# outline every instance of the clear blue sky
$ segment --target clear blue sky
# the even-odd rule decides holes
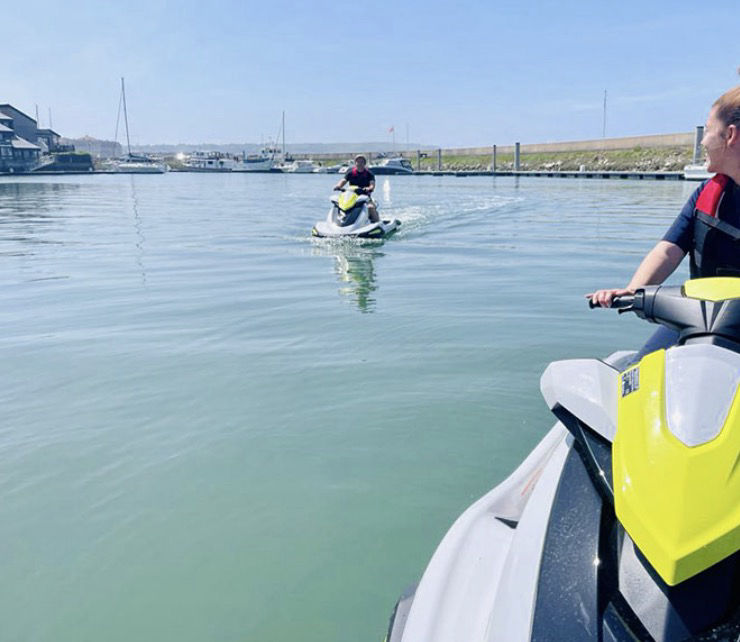
[[[390,141],[389,127],[394,124],[398,143],[405,142],[407,124],[411,141],[429,145],[462,146],[600,138],[602,131],[603,91],[608,90],[607,137],[687,131],[704,122],[710,103],[726,89],[739,83],[738,2],[633,1],[529,2],[418,1],[326,2],[159,0],[114,2],[39,1],[2,6],[2,62],[0,66],[0,102],[10,102],[32,115],[38,103],[42,126],[48,126],[48,106],[52,107],[54,128],[65,136],[114,137],[121,75],[126,77],[132,143],[257,142],[278,132],[281,110],[286,110],[288,142]]]

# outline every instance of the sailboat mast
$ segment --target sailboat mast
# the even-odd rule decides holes
[[[129,129],[127,115],[127,111],[125,91],[124,79],[122,76],[121,81],[122,97],[124,116],[126,132],[127,141],[128,155],[131,156],[130,140],[129,135]]]
[[[282,116],[282,153],[284,159],[285,157],[286,152],[285,143],[285,112],[283,109]]]

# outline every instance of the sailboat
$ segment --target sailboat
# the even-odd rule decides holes
[[[119,101],[119,108],[118,117],[116,125],[116,139],[117,141],[118,123],[120,119],[121,105],[123,106],[124,121],[125,125],[128,153],[125,157],[111,161],[109,165],[111,172],[128,173],[160,174],[167,172],[170,168],[164,163],[158,162],[143,155],[134,155],[131,151],[129,129],[128,121],[124,79],[122,76],[121,81],[121,95]]]

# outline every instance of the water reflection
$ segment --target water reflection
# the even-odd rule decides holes
[[[389,179],[386,178],[383,182],[382,187],[382,201],[383,205],[391,205],[391,187]]]
[[[47,244],[60,242],[44,237],[50,226],[56,224],[62,217],[58,214],[60,201],[65,192],[77,191],[78,185],[58,183],[28,182],[24,181],[12,182],[0,181],[0,241],[25,244]],[[23,255],[30,253],[27,247],[21,250],[15,245],[9,250],[1,251],[2,254]]]
[[[145,236],[144,237],[141,218],[139,212],[139,204],[136,189],[135,177],[131,174],[130,178],[131,194],[131,204],[133,215],[133,219],[136,238],[135,244],[136,250],[136,261],[141,273],[142,285],[146,285],[146,272],[143,260]]]
[[[339,281],[339,292],[341,296],[355,304],[362,313],[369,313],[375,311],[376,299],[373,294],[378,288],[376,281],[374,261],[384,255],[379,249],[382,245],[383,241],[361,244],[355,241],[342,241],[322,243],[314,247],[314,254],[322,256],[333,256],[335,260],[334,269]]]

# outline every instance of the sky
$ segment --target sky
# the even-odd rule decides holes
[[[40,126],[48,127],[51,108],[53,128],[66,137],[114,138],[121,77],[125,77],[132,144],[185,143],[258,143],[276,136],[285,110],[287,143],[385,141],[449,147],[594,139],[603,136],[604,91],[607,95],[606,137],[694,131],[705,120],[711,103],[725,90],[739,83],[740,45],[737,1],[716,0],[706,5],[682,0],[549,2],[375,0],[371,2],[214,0],[40,1],[2,6],[2,62],[0,66],[0,103],[10,103],[34,117],[38,105]]]

